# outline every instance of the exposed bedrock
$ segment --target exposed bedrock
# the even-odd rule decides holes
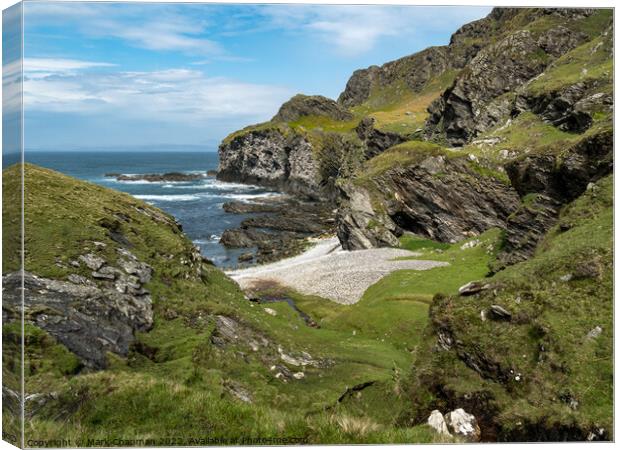
[[[217,179],[225,181],[260,185],[286,192],[303,196],[314,199],[323,198],[317,179],[317,164],[313,156],[312,144],[304,137],[282,125],[281,129],[277,127],[253,130],[234,137],[229,141],[221,144],[219,150],[219,165]]]
[[[407,139],[399,134],[398,133],[381,131],[376,129],[374,125],[375,120],[371,117],[365,117],[359,123],[355,130],[358,137],[365,145],[365,157],[369,159],[383,152],[393,146],[405,142]]]
[[[483,232],[492,227],[504,227],[506,218],[518,208],[519,197],[512,187],[494,178],[482,175],[472,168],[471,162],[465,157],[449,158],[440,155],[428,157],[419,163],[408,167],[398,167],[391,169],[373,181],[372,192],[381,193],[374,203],[365,189],[351,185],[344,190],[348,201],[338,214],[338,235],[345,248],[354,249],[398,244],[396,237],[404,230],[445,242],[455,242]]]
[[[71,275],[69,281],[55,280],[39,277],[28,272],[24,272],[24,312],[26,322],[34,324],[46,331],[79,357],[85,366],[103,370],[107,365],[106,353],[111,352],[122,356],[126,356],[134,339],[134,331],[147,331],[152,327],[153,321],[152,304],[150,294],[140,286],[150,279],[150,269],[145,266],[142,278],[123,270],[106,265],[93,272],[92,279],[101,280],[99,284],[79,275]],[[3,276],[3,317],[5,321],[17,320],[21,303],[21,274],[16,272]],[[127,269],[132,270],[137,267],[127,265]]]
[[[479,133],[489,129],[508,116],[513,110],[513,101],[504,95],[515,90],[543,72],[553,60],[571,50],[587,40],[586,34],[559,26],[538,34],[528,30],[519,30],[480,50],[467,66],[457,77],[452,86],[443,93],[429,108],[430,116],[426,125],[426,134],[429,138],[447,141],[450,145],[461,146],[467,143]]]
[[[495,270],[524,260],[532,256],[538,243],[549,229],[556,224],[561,207],[577,198],[593,183],[613,172],[613,131],[604,131],[584,138],[559,154],[528,155],[507,164],[506,169],[512,184],[524,201],[517,212],[509,217],[506,224],[506,232],[502,252],[498,255],[498,259]]]

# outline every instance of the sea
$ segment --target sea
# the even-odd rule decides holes
[[[185,233],[200,249],[202,254],[220,267],[236,267],[238,262],[237,257],[250,249],[228,249],[219,243],[220,238],[225,229],[238,227],[248,215],[227,213],[221,208],[225,202],[234,201],[250,202],[260,197],[281,195],[258,186],[217,181],[212,175],[190,182],[117,181],[114,177],[104,176],[110,173],[115,173],[131,175],[136,174],[177,172],[192,173],[196,172],[205,173],[210,170],[216,170],[218,165],[218,156],[216,151],[158,151],[154,152],[136,151],[103,151],[26,151],[26,162],[55,170],[71,176],[130,194],[173,215],[182,225]]]

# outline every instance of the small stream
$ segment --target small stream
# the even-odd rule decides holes
[[[262,297],[250,299],[260,304],[265,304],[274,303],[285,302],[303,319],[307,326],[314,328],[320,328],[320,326],[307,314],[298,308],[293,299],[289,297],[285,296],[260,296]]]

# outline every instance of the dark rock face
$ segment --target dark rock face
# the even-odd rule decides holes
[[[282,105],[276,115],[272,119],[273,122],[294,122],[305,116],[324,116],[338,121],[351,120],[354,116],[339,104],[333,100],[322,96],[309,96],[298,94]]]
[[[343,205],[339,208],[337,218],[337,235],[344,249],[351,250],[390,246],[395,247],[399,245],[397,237],[403,233],[387,215],[378,213],[373,209],[369,194],[365,189],[351,185],[342,186]]]
[[[563,156],[558,156],[546,154],[538,155],[530,155],[506,164],[506,170],[512,184],[521,196],[531,193],[542,193],[548,195],[565,203],[573,200],[584,192],[588,184],[597,180],[610,173],[613,169],[613,131],[605,131],[584,138],[565,151]]]
[[[275,213],[281,210],[282,206],[280,202],[249,203],[234,201],[224,203],[222,207],[225,212],[235,214],[264,213]]]
[[[511,187],[493,178],[483,176],[472,170],[465,159],[445,159],[435,156],[431,166],[428,160],[416,167],[395,170],[390,172],[388,184],[392,186],[399,199],[388,206],[388,213],[398,225],[405,229],[445,242],[456,241],[481,233],[492,227],[502,227],[506,218],[518,207],[518,197]],[[438,173],[446,174],[438,177]]]
[[[456,79],[453,85],[437,100],[429,108],[430,116],[426,125],[426,135],[430,138],[445,139],[450,145],[461,146],[467,143],[479,133],[489,129],[511,113],[514,104],[511,100],[501,96],[516,89],[543,72],[553,59],[562,55],[584,42],[588,38],[585,34],[560,26],[537,35],[527,30],[520,30],[508,35],[499,41],[480,50]]]
[[[383,152],[392,146],[397,145],[406,141],[406,138],[396,133],[390,132],[384,132],[374,128],[374,119],[371,117],[366,117],[361,120],[355,130],[358,136],[365,144],[366,148],[365,155],[367,159],[369,159]]]
[[[262,203],[246,204],[231,202],[227,204],[226,211],[233,213],[257,213],[257,215],[244,220],[239,228],[226,230],[222,235],[220,243],[230,248],[257,248],[256,261],[260,263],[273,261],[297,254],[303,247],[303,243],[306,238],[319,236],[333,231],[334,227],[333,210],[331,205],[318,202],[304,202],[293,199],[285,200],[266,200]]]
[[[592,125],[592,112],[598,110],[612,112],[613,100],[611,93],[597,92],[596,82],[580,82],[566,88],[537,96],[531,95],[521,95],[517,97],[515,104],[516,113],[529,110],[539,115],[545,120],[564,131],[583,133]]]
[[[447,158],[443,156],[426,157],[421,163],[412,166],[392,169],[374,181],[384,200],[385,215],[375,214],[366,195],[358,189],[348,194],[349,200],[346,206],[338,216],[338,235],[345,248],[367,248],[372,246],[397,245],[396,235],[405,230],[443,242],[456,242],[470,236],[479,234],[492,227],[504,227],[505,219],[518,208],[519,200],[517,193],[509,186],[493,178],[481,175],[472,169],[466,158]],[[359,202],[355,197],[367,199]],[[387,238],[386,231],[393,235]]]
[[[87,367],[102,369],[106,367],[106,351],[126,356],[134,340],[134,331],[147,331],[152,327],[153,315],[150,295],[141,286],[140,277],[118,270],[116,283],[111,280],[103,286],[98,286],[91,282],[77,283],[41,278],[29,273],[24,273],[24,303],[26,320],[45,330],[79,357]],[[21,303],[21,277],[18,272],[3,276],[4,294],[3,320],[17,320]],[[149,277],[145,272],[141,272],[143,281]]]
[[[302,136],[295,133],[291,129],[283,130],[276,128],[262,130],[254,130],[236,137],[229,142],[222,143],[219,148],[219,164],[217,180],[260,185],[303,196],[314,199],[322,198],[322,193],[317,180],[317,164],[312,155],[313,151],[312,144]]]
[[[522,206],[506,220],[506,231],[503,242],[502,250],[493,266],[493,270],[497,271],[505,267],[525,260],[534,254],[538,244],[545,234],[557,221],[561,206],[559,202],[547,196],[539,195],[531,204]]]
[[[348,81],[345,89],[338,98],[338,103],[346,107],[351,107],[359,105],[366,101],[370,96],[373,88],[387,85],[402,79],[411,90],[418,91],[432,78],[441,74],[450,67],[450,62],[447,47],[431,47],[420,52],[385,64],[381,67],[375,66],[355,71]]]
[[[499,256],[494,270],[522,261],[532,256],[541,238],[556,223],[561,207],[575,199],[585,191],[589,183],[595,182],[613,171],[613,133],[609,131],[586,137],[565,151],[564,156],[556,156],[552,154],[531,155],[506,164],[506,170],[516,191],[522,196],[536,194],[531,204],[521,206],[517,212],[509,217],[506,223],[506,231],[503,249]]]

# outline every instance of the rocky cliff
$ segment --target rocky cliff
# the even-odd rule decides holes
[[[316,199],[321,197],[319,186],[317,165],[313,155],[313,147],[310,141],[302,134],[296,132],[285,125],[276,126],[250,130],[233,137],[223,143],[219,149],[219,164],[217,179],[224,181],[237,182],[260,185],[291,193]]]
[[[609,13],[603,10],[577,9],[495,9],[485,18],[463,26],[451,37],[449,45],[431,48],[386,64],[355,71],[337,102],[318,96],[297,96],[285,103],[271,122],[234,133],[221,145],[219,179],[261,184],[308,197],[339,201],[339,235],[346,249],[394,244],[401,231],[410,231],[447,242],[460,239],[495,226],[506,228],[508,219],[523,218],[525,209],[514,203],[527,194],[512,185],[513,178],[507,175],[511,162],[535,149],[537,153],[558,153],[550,147],[577,140],[579,135],[603,133],[611,113],[611,25]],[[400,159],[405,152],[411,154],[420,140],[433,141],[447,149],[449,158],[420,160],[410,167],[403,167]],[[335,152],[323,149],[329,133],[345,136],[344,142],[359,141],[354,145],[347,144],[347,159],[325,160]],[[362,173],[379,164],[388,167],[395,166],[373,181]],[[367,208],[349,200],[370,195],[375,205],[372,213]],[[531,126],[535,125],[530,141],[517,148],[517,141],[526,128]],[[539,233],[544,233],[552,221],[540,218]],[[429,174],[427,166],[443,166]],[[362,174],[356,182],[356,169]],[[361,189],[357,196],[351,189]]]
[[[611,175],[613,171],[613,19],[610,9],[514,9],[496,8],[485,18],[462,27],[452,37],[449,44],[355,72],[337,102],[354,117],[334,116],[323,120],[294,117],[291,127],[310,136],[318,131],[340,134],[347,157],[330,166],[331,185],[337,192],[337,234],[344,248],[351,250],[382,246],[409,246],[424,249],[426,257],[439,258],[446,248],[452,265],[467,252],[484,245],[478,252],[488,258],[474,281],[454,290],[440,288],[431,305],[430,320],[411,375],[408,395],[411,402],[402,415],[402,425],[432,424],[445,435],[455,432],[445,421],[459,411],[481,440],[603,440],[611,438],[611,347],[613,338],[609,313],[612,303]],[[379,284],[372,295],[398,300],[418,298],[415,286],[427,286],[428,278],[404,273]],[[320,186],[324,184],[325,153],[313,152]],[[470,272],[468,267],[444,276],[443,285]],[[489,232],[500,236],[495,244],[488,244]]]
[[[394,245],[395,240],[386,236],[386,231],[398,234],[408,231],[446,242],[458,240],[496,226],[506,230],[506,248],[500,259],[505,263],[520,261],[531,254],[539,239],[555,221],[560,207],[583,192],[586,186],[612,170],[609,134],[611,107],[611,37],[609,15],[603,11],[583,10],[496,10],[487,18],[465,27],[453,36],[451,43],[444,51],[451,51],[469,41],[464,34],[477,39],[475,55],[466,61],[450,86],[428,105],[429,116],[425,126],[426,138],[439,144],[435,149],[414,140],[403,143],[397,140],[376,152],[346,190],[339,216],[339,235],[345,247],[350,249],[381,245]],[[374,213],[352,201],[351,189],[370,194],[374,201]],[[571,170],[573,181],[558,182],[563,170]],[[525,161],[532,161],[531,171],[521,177],[516,175],[525,165]],[[532,208],[533,194],[542,194],[536,201],[537,207]],[[562,184],[550,194],[548,187],[557,183]],[[571,195],[559,195],[558,191],[570,191]],[[521,185],[525,176],[532,184]],[[348,99],[358,91],[349,89]],[[501,30],[494,25],[503,20]],[[545,187],[535,186],[534,180]]]
[[[344,206],[340,209],[338,219],[338,235],[346,247],[351,250],[385,245],[398,246],[398,237],[404,230],[436,240],[446,242],[456,242],[481,233],[493,227],[503,227],[507,218],[518,209],[519,197],[506,181],[489,173],[481,172],[477,164],[466,157],[458,157],[438,151],[436,155],[422,156],[419,162],[412,162],[404,166],[397,165],[380,173],[367,166],[373,177],[348,186]],[[378,210],[369,209],[370,201],[364,203],[354,200],[362,196],[367,196],[370,189]],[[382,159],[390,158],[412,146],[397,146],[382,155]]]

